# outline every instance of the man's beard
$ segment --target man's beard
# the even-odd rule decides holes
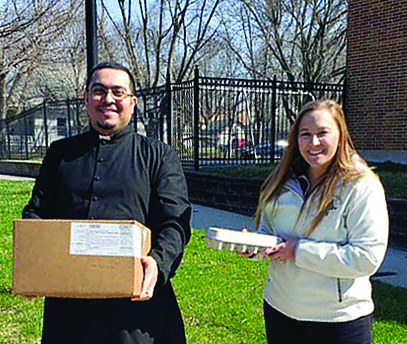
[[[96,123],[97,127],[103,130],[107,131],[115,128],[115,125],[110,124],[106,123],[101,123],[103,122],[96,121]]]

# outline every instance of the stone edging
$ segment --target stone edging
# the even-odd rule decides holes
[[[253,179],[233,178],[217,176],[197,172],[187,171],[185,173],[188,185],[190,199],[192,203],[208,206],[249,216],[253,215],[257,205],[258,193],[260,187],[263,181],[260,179]],[[407,200],[403,199],[389,199],[388,204],[390,219],[390,240],[393,244],[407,247]],[[41,162],[13,160],[0,160],[0,174],[4,174],[29,177],[35,177],[38,173]]]
[[[254,214],[257,204],[259,190],[263,180],[257,179],[252,180],[237,178],[230,178],[217,176],[195,172],[186,171],[185,173],[189,190],[189,196],[192,203],[194,203],[251,216]],[[407,200],[403,199],[388,199],[388,206],[390,221],[390,242],[395,245],[407,247]]]
[[[36,177],[40,168],[41,162],[30,161],[14,160],[0,160],[0,174],[4,174],[11,175],[29,177]]]

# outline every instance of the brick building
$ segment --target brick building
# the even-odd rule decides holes
[[[347,60],[348,82],[347,118],[352,138],[358,151],[367,159],[371,161],[383,161],[390,160],[407,164],[407,0],[350,0],[348,7],[348,45]]]

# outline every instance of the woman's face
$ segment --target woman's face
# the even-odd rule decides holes
[[[313,176],[317,178],[322,175],[327,167],[331,162],[337,151],[340,134],[338,126],[333,117],[328,110],[323,109],[307,113],[302,119],[299,126],[298,139],[299,151],[302,156],[309,165],[309,173],[313,174]]]

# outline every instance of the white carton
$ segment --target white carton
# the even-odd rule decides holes
[[[210,227],[206,232],[207,246],[219,250],[223,248],[230,251],[236,251],[243,252],[248,251],[254,253],[263,253],[268,248],[276,246],[281,240],[280,237],[268,235],[249,232],[243,232],[235,230]]]

